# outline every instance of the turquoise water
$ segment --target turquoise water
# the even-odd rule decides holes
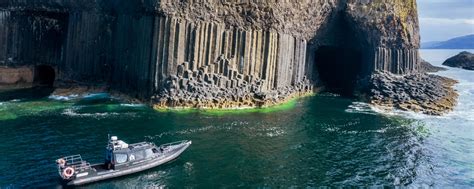
[[[322,94],[293,101],[284,106],[262,110],[225,112],[173,111],[158,112],[139,104],[127,104],[106,94],[97,94],[89,96],[51,96],[38,99],[10,99],[0,102],[0,147],[2,151],[0,158],[0,188],[9,187],[60,187],[54,160],[63,155],[81,154],[89,162],[102,162],[107,134],[113,134],[129,143],[147,140],[158,144],[186,139],[194,141],[192,146],[175,161],[144,172],[86,186],[92,188],[168,187],[173,188],[219,188],[337,186],[422,186],[467,188],[474,187],[474,73],[458,69],[451,69],[439,74],[453,77],[461,81],[456,87],[460,94],[459,104],[451,114],[437,117],[405,112],[383,112],[360,102],[330,94]],[[422,51],[423,57],[437,64],[457,51]]]

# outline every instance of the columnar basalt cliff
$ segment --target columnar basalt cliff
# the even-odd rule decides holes
[[[265,106],[278,103],[292,97],[306,94],[322,87],[346,94],[351,94],[364,78],[371,76],[376,71],[385,71],[397,74],[408,74],[418,71],[418,52],[419,42],[417,13],[415,0],[301,0],[296,2],[285,0],[134,0],[2,0],[0,4],[0,66],[10,68],[31,68],[33,73],[40,72],[36,66],[50,66],[55,69],[56,82],[65,85],[85,85],[89,84],[104,85],[160,107],[177,107],[220,108]],[[13,81],[0,78],[0,82]]]

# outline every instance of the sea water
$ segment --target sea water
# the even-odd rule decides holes
[[[91,188],[123,188],[164,187],[177,188],[190,187],[194,188],[275,187],[348,186],[394,186],[474,188],[474,72],[455,68],[437,73],[460,81],[455,87],[459,94],[459,102],[453,112],[443,116],[430,116],[400,111],[385,112],[374,108],[367,104],[332,94],[321,94],[296,100],[279,107],[257,110],[209,111],[156,111],[142,104],[129,104],[105,94],[58,96],[39,98],[23,98],[0,101],[0,188],[60,187],[55,160],[61,156],[79,154],[88,162],[103,162],[107,135],[112,134],[129,143],[147,141],[158,144],[182,140],[192,140],[193,144],[175,161],[144,172],[88,185]],[[460,50],[421,50],[422,57],[435,65],[440,65],[448,57],[457,54]]]

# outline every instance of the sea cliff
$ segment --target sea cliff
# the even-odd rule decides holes
[[[357,88],[368,85],[364,81],[378,70],[398,75],[412,74],[418,72],[420,59],[418,54],[419,42],[418,19],[415,1],[349,0],[302,0],[297,3],[277,0],[260,1],[240,0],[231,1],[205,0],[147,0],[143,1],[127,0],[30,0],[0,1],[0,66],[10,68],[29,67],[37,80],[44,80],[45,75],[54,75],[54,85],[102,85],[159,107],[230,108],[267,106],[322,89],[352,95]],[[55,70],[47,72],[36,67],[46,65]],[[0,78],[0,82],[17,81]]]

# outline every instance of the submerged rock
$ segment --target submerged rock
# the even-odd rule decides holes
[[[450,58],[446,60],[446,61],[442,64],[447,66],[460,68],[468,70],[474,70],[474,54],[471,53],[466,51],[463,51],[457,55]]]
[[[458,95],[452,87],[457,81],[452,79],[436,75],[421,73],[411,74],[402,76],[384,72],[377,72],[371,77],[369,87],[369,101],[373,104],[388,108],[397,108],[403,110],[408,110],[433,115],[442,115],[442,114],[452,110],[456,104],[456,100]]]

